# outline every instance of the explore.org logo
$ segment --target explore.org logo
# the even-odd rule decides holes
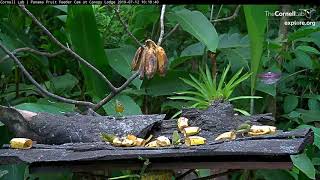
[[[298,11],[294,10],[286,12],[276,11],[272,12],[268,11],[265,11],[266,16],[274,16],[279,17],[286,16],[293,17],[291,16],[301,17],[305,17],[309,19],[314,18],[316,14],[316,10],[312,8],[308,9],[299,9]]]

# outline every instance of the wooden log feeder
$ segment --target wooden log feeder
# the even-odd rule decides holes
[[[30,173],[67,170],[74,172],[89,172],[95,170],[128,169],[140,169],[144,163],[140,159],[147,159],[151,162],[146,169],[151,170],[194,169],[284,169],[289,169],[293,166],[289,155],[302,153],[307,144],[313,143],[313,132],[309,129],[300,129],[286,132],[279,130],[272,134],[257,136],[240,136],[233,140],[214,140],[219,134],[236,129],[241,124],[249,121],[254,125],[273,124],[274,120],[270,114],[255,115],[250,117],[235,115],[232,105],[227,102],[215,102],[206,110],[202,111],[195,109],[184,109],[181,116],[186,117],[190,126],[195,126],[201,129],[198,135],[206,139],[206,143],[198,146],[188,146],[182,143],[165,147],[116,147],[103,141],[100,137],[101,133],[113,134],[119,136],[125,136],[129,134],[146,139],[151,135],[155,138],[161,136],[167,137],[172,141],[173,132],[179,130],[176,119],[164,120],[165,115],[140,115],[117,118],[106,116],[98,116],[75,114],[56,115],[47,113],[36,113],[0,106],[0,120],[18,137],[31,139],[35,142],[31,149],[17,150],[5,144],[0,150],[0,165],[24,163],[29,164]],[[179,136],[184,137],[183,132],[179,131]]]

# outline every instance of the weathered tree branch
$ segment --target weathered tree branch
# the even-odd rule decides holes
[[[233,14],[231,16],[223,18],[217,19],[212,20],[211,22],[215,22],[213,23],[224,21],[231,20],[235,19],[238,15],[240,10],[241,5],[238,5],[235,10]]]
[[[93,107],[94,104],[90,102],[83,101],[79,101],[65,98],[54,94],[50,92],[45,89],[36,81],[35,81],[31,75],[25,68],[15,55],[11,52],[0,42],[0,48],[11,58],[12,58],[17,65],[22,71],[29,80],[33,84],[46,96],[53,98],[60,101],[72,104],[85,105],[83,106]]]
[[[21,48],[15,49],[16,50],[12,51],[12,55],[13,53],[14,55],[20,52],[28,52],[39,55],[44,56],[51,58],[59,55],[65,52],[64,50],[60,50],[56,52],[52,53],[40,51],[27,47],[23,47],[25,48]],[[8,55],[4,56],[4,57],[0,59],[0,64],[10,57],[11,56]]]
[[[4,45],[0,43],[0,48],[8,55],[1,59],[12,58],[18,66],[26,76],[31,82],[31,83],[35,85],[44,96],[47,96],[63,102],[72,104],[81,105],[97,110],[100,108],[127,87],[135,78],[139,76],[139,72],[135,72],[132,76],[128,78],[124,84],[117,88],[105,77],[105,75],[84,59],[72,50],[67,47],[54,37],[48,29],[29,11],[23,5],[19,5],[20,9],[28,16],[32,19],[33,22],[37,24],[52,41],[59,46],[62,50],[55,53],[50,53],[38,51],[27,47],[25,48],[21,48],[17,49],[12,52],[9,51]],[[96,104],[92,103],[93,102],[79,101],[69,99],[56,95],[50,92],[45,89],[37,82],[33,78],[23,65],[18,59],[15,54],[24,51],[28,51],[36,54],[45,56],[49,57],[53,57],[65,52],[69,53],[71,55],[80,62],[92,70],[102,78],[107,84],[111,90],[111,93],[106,97]],[[127,32],[136,42],[139,46],[144,47],[144,45],[138,41],[138,39],[130,32],[127,24],[121,19],[119,8],[117,9],[114,8],[115,12],[121,23],[125,28]],[[164,32],[164,22],[163,22],[165,10],[165,4],[162,8],[160,20],[161,26],[161,31],[158,43],[161,44]]]
[[[32,21],[38,25],[51,40],[61,48],[78,60],[78,61],[86,66],[100,76],[107,84],[111,91],[115,91],[116,89],[112,84],[101,71],[100,71],[84,59],[72,50],[67,47],[64,45],[52,35],[50,31],[45,27],[44,26],[30,11],[26,9],[24,5],[19,5],[20,9],[28,16],[32,19]]]
[[[160,33],[159,38],[157,44],[157,45],[161,45],[164,34],[164,17],[166,6],[167,5],[162,5],[162,7],[160,17]]]

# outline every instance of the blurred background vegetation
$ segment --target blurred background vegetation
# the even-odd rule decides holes
[[[115,99],[119,100],[125,107],[124,115],[164,113],[170,118],[184,107],[189,107],[193,102],[168,98],[180,91],[196,91],[181,79],[190,79],[189,73],[198,79],[200,75],[199,68],[205,70],[206,65],[211,70],[215,63],[218,80],[223,70],[230,64],[230,70],[226,77],[226,82],[243,67],[243,73],[252,73],[251,77],[245,80],[235,88],[231,98],[246,95],[254,95],[264,97],[253,101],[246,99],[231,102],[234,106],[247,112],[256,113],[272,112],[276,118],[276,124],[279,129],[288,130],[305,127],[311,127],[315,134],[314,144],[308,147],[303,154],[292,157],[295,167],[291,170],[254,170],[254,178],[259,179],[314,179],[319,174],[320,158],[320,51],[320,35],[319,14],[313,14],[312,20],[316,22],[315,26],[282,26],[281,17],[267,17],[265,11],[282,10],[283,6],[257,6],[251,5],[241,6],[238,13],[229,20],[214,22],[214,20],[233,15],[239,5],[167,5],[165,16],[165,35],[178,24],[176,30],[165,39],[162,45],[166,52],[169,60],[168,74],[164,77],[156,76],[149,80],[134,80],[129,87],[104,106],[98,112],[105,115],[115,115]],[[127,33],[117,17],[113,8],[108,6],[30,6],[26,7],[64,44],[73,49],[102,72],[117,86],[122,85],[131,74],[130,63],[138,46]],[[73,99],[97,102],[107,95],[109,91],[104,82],[89,70],[83,67],[73,58],[65,54],[51,58],[22,52],[17,54],[22,63],[37,81],[50,92]],[[25,77],[11,59],[1,60],[6,54],[0,50],[0,105],[11,106],[37,112],[61,113],[75,111],[74,105],[56,102],[40,95],[38,91]],[[12,51],[17,48],[28,47],[43,51],[54,52],[61,50],[16,6],[0,6],[0,41]],[[157,40],[160,32],[159,19],[161,6],[152,5],[144,6],[133,5],[128,6],[122,5],[120,9],[120,16],[127,22],[129,29],[140,42],[149,39]],[[30,175],[25,165],[13,166],[0,166],[0,179],[71,179],[73,174],[44,174]],[[282,74],[278,82],[269,84],[259,80],[258,74],[270,72]],[[0,122],[0,145],[9,141],[13,136]],[[319,13],[319,7],[304,5],[291,5],[289,9],[294,10],[313,8]],[[216,51],[216,64],[207,54],[207,50]],[[311,20],[306,17],[290,17],[290,20]],[[244,179],[243,174],[235,173],[233,179]],[[202,171],[204,176],[208,171]]]

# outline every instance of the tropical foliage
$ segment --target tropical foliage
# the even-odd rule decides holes
[[[290,170],[259,170],[251,172],[252,178],[259,179],[314,179],[320,175],[320,82],[320,33],[319,14],[314,14],[312,18],[292,17],[288,20],[315,21],[315,25],[305,26],[283,26],[283,18],[266,16],[265,11],[281,10],[283,6],[273,5],[189,5],[167,5],[164,17],[164,37],[161,45],[165,50],[169,60],[168,71],[165,77],[156,76],[149,80],[136,79],[124,90],[98,110],[99,115],[117,115],[114,106],[119,101],[124,107],[123,115],[140,114],[166,113],[168,118],[184,107],[196,106],[203,109],[213,100],[222,98],[232,100],[232,105],[243,112],[258,113],[272,112],[277,120],[276,125],[279,129],[288,130],[306,127],[313,128],[315,140],[302,154],[292,156],[294,167]],[[160,5],[147,5],[120,6],[119,15],[115,6],[64,6],[48,5],[46,6],[27,6],[28,10],[65,46],[73,50],[93,65],[118,88],[132,76],[130,64],[138,45],[128,33],[117,15],[121,17],[128,26],[128,30],[142,43],[147,39],[158,40],[161,28],[159,22],[161,10]],[[15,54],[35,80],[45,89],[57,95],[72,99],[97,103],[111,92],[105,82],[91,70],[66,53],[51,57],[40,55],[27,51],[20,51]],[[10,58],[3,58],[6,54],[0,49],[0,105],[11,106],[37,112],[62,113],[81,110],[81,106],[59,102],[41,95],[38,90],[28,79]],[[4,45],[11,51],[27,47],[43,52],[57,52],[61,49],[27,16],[16,6],[0,6],[0,43]],[[12,166],[0,166],[0,179],[70,179],[73,174],[29,174],[26,165]],[[13,136],[4,125],[0,123],[0,144],[7,143]],[[258,77],[267,72],[280,74],[279,80],[266,83]],[[304,5],[291,5],[292,10],[315,8],[319,13],[319,7]],[[235,173],[231,175],[233,179],[245,179],[246,173]],[[127,172],[114,172],[112,176],[127,175]],[[205,170],[198,170],[200,177],[209,173]],[[208,51],[215,54],[215,59],[208,58]],[[211,69],[215,69],[214,76]]]

